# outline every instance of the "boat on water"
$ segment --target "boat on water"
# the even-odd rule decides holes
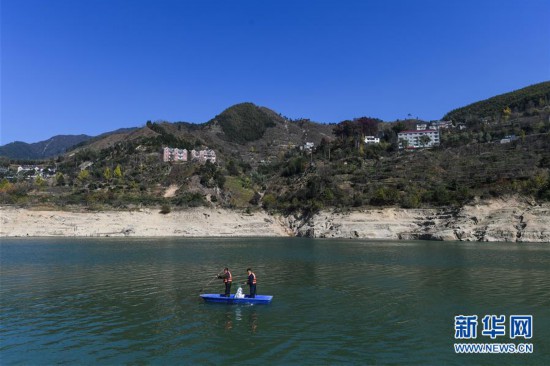
[[[201,294],[200,297],[206,302],[220,303],[239,304],[269,304],[272,300],[273,296],[269,295],[257,295],[253,298],[249,297],[236,297],[233,293],[229,296],[225,296],[222,294]]]

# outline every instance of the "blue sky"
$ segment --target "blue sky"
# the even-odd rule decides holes
[[[205,122],[233,104],[248,101],[271,108],[291,118],[308,118],[320,122],[336,122],[362,116],[371,116],[390,121],[406,118],[408,114],[429,120],[441,118],[446,112],[473,102],[550,79],[550,0],[466,0],[449,2],[437,0],[334,1],[182,0],[1,0],[1,144],[15,141],[36,142],[58,134],[98,134],[123,127],[143,126],[147,120]]]

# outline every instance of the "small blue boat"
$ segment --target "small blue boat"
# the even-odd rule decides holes
[[[247,297],[239,298],[235,298],[235,294],[232,294],[228,297],[222,295],[224,294],[202,294],[200,295],[204,300],[206,302],[224,303],[233,304],[269,304],[272,300],[273,296],[267,295],[257,295],[253,298]]]

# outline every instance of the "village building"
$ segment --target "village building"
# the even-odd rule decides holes
[[[501,144],[508,143],[512,142],[518,139],[519,138],[514,135],[508,135],[501,139],[500,142]]]
[[[176,161],[174,162],[180,161],[184,161],[184,162],[188,160],[188,153],[187,149],[180,149],[176,148],[164,147],[163,152],[163,161],[165,162]]]
[[[164,162],[180,162],[195,161],[200,163],[204,163],[207,161],[214,163],[216,162],[216,155],[215,151],[211,149],[198,150],[194,150],[189,151],[186,149],[181,149],[168,147],[164,147],[162,151],[162,158]]]
[[[430,129],[448,129],[453,127],[452,122],[450,121],[444,121],[440,120],[438,121],[434,121],[430,122]]]
[[[34,166],[28,166],[22,165],[24,166],[18,166],[17,170],[17,174],[24,173],[31,171],[39,172],[39,168]]]
[[[428,129],[427,124],[423,123],[421,124],[417,124],[416,126],[416,130],[419,131],[425,130]]]
[[[440,135],[438,130],[424,129],[426,130],[408,130],[398,133],[398,140],[401,141],[402,140],[407,141],[407,148],[416,148],[431,147],[436,146],[440,144]],[[427,136],[429,139],[429,142],[427,138],[425,143],[423,136]],[[405,146],[399,146],[402,148]]]
[[[376,144],[380,143],[380,138],[373,136],[365,136],[364,140],[365,144],[369,145],[370,144]]]
[[[199,161],[202,163],[206,163],[204,162],[209,161],[212,163],[215,163],[216,161],[216,155],[214,151],[215,150],[207,149],[205,150],[201,150],[199,155],[200,155]]]

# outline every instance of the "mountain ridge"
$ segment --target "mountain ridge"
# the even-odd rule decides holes
[[[280,143],[297,144],[299,139],[295,137],[287,141],[270,135],[270,130],[283,124],[288,131],[289,122],[306,124],[309,130],[320,130],[323,137],[331,137],[330,124],[314,122],[307,119],[291,120],[266,107],[256,105],[250,102],[244,102],[230,106],[208,121],[203,123],[172,122],[158,121],[157,125],[162,124],[168,132],[182,137],[200,139],[205,145],[212,144],[219,146],[225,144],[245,146],[258,143],[266,134]],[[550,104],[550,81],[545,81],[513,91],[505,93],[455,109],[444,115],[443,120],[451,120],[455,124],[465,124],[474,125],[484,122],[496,122],[508,119],[510,113],[529,115],[545,104]],[[143,127],[120,128],[95,136],[84,135],[56,135],[46,140],[33,143],[17,141],[0,146],[0,156],[12,159],[32,160],[45,159],[61,155],[73,148],[87,147],[102,149],[113,145],[127,138],[132,139],[144,136],[151,136],[150,131],[145,131]],[[313,133],[312,142],[318,144],[320,141],[319,134]],[[300,142],[304,142],[308,137],[306,132]],[[175,125],[176,129],[166,126]]]
[[[121,128],[113,131],[106,132],[96,136],[92,136],[84,134],[74,135],[68,134],[56,135],[44,140],[32,143],[20,141],[16,141],[0,146],[0,157],[5,157],[10,159],[25,160],[37,160],[46,159],[59,156],[72,149],[94,140],[100,139],[113,134],[131,132],[136,128]]]
[[[550,80],[538,83],[509,92],[504,93],[454,109],[443,116],[442,120],[451,120],[456,123],[475,123],[483,121],[500,121],[507,118],[512,113],[529,113],[529,109],[533,109],[547,104],[550,100]]]
[[[0,156],[4,156],[13,159],[27,160],[44,159],[62,154],[69,148],[83,142],[87,141],[92,138],[92,136],[81,134],[79,135],[58,135],[50,137],[49,139],[33,143],[28,143],[20,141],[15,141],[2,146],[0,146]]]
[[[18,163],[3,160],[0,185],[0,203],[19,205],[79,206],[99,210],[106,208],[161,206],[164,213],[170,212],[170,207],[179,208],[203,206],[290,213],[307,218],[324,209],[339,210],[366,207],[395,206],[407,208],[443,207],[452,211],[452,207],[463,205],[477,197],[486,198],[518,194],[528,196],[533,200],[550,201],[550,105],[544,100],[542,104],[531,108],[510,110],[501,120],[492,121],[470,120],[466,126],[445,124],[439,130],[440,138],[438,146],[404,150],[398,137],[401,131],[426,126],[426,122],[411,120],[386,123],[375,118],[363,117],[330,125],[315,123],[306,119],[290,120],[265,107],[244,103],[229,108],[210,121],[202,124],[179,122],[149,121],[142,127],[108,134],[81,143],[76,148],[53,160],[38,162],[34,169],[19,169]],[[161,151],[165,147],[201,150],[208,148],[216,153],[215,161],[164,161]],[[365,141],[365,136],[379,136],[379,142],[372,144]],[[234,135],[241,129],[249,129],[246,136]]]

